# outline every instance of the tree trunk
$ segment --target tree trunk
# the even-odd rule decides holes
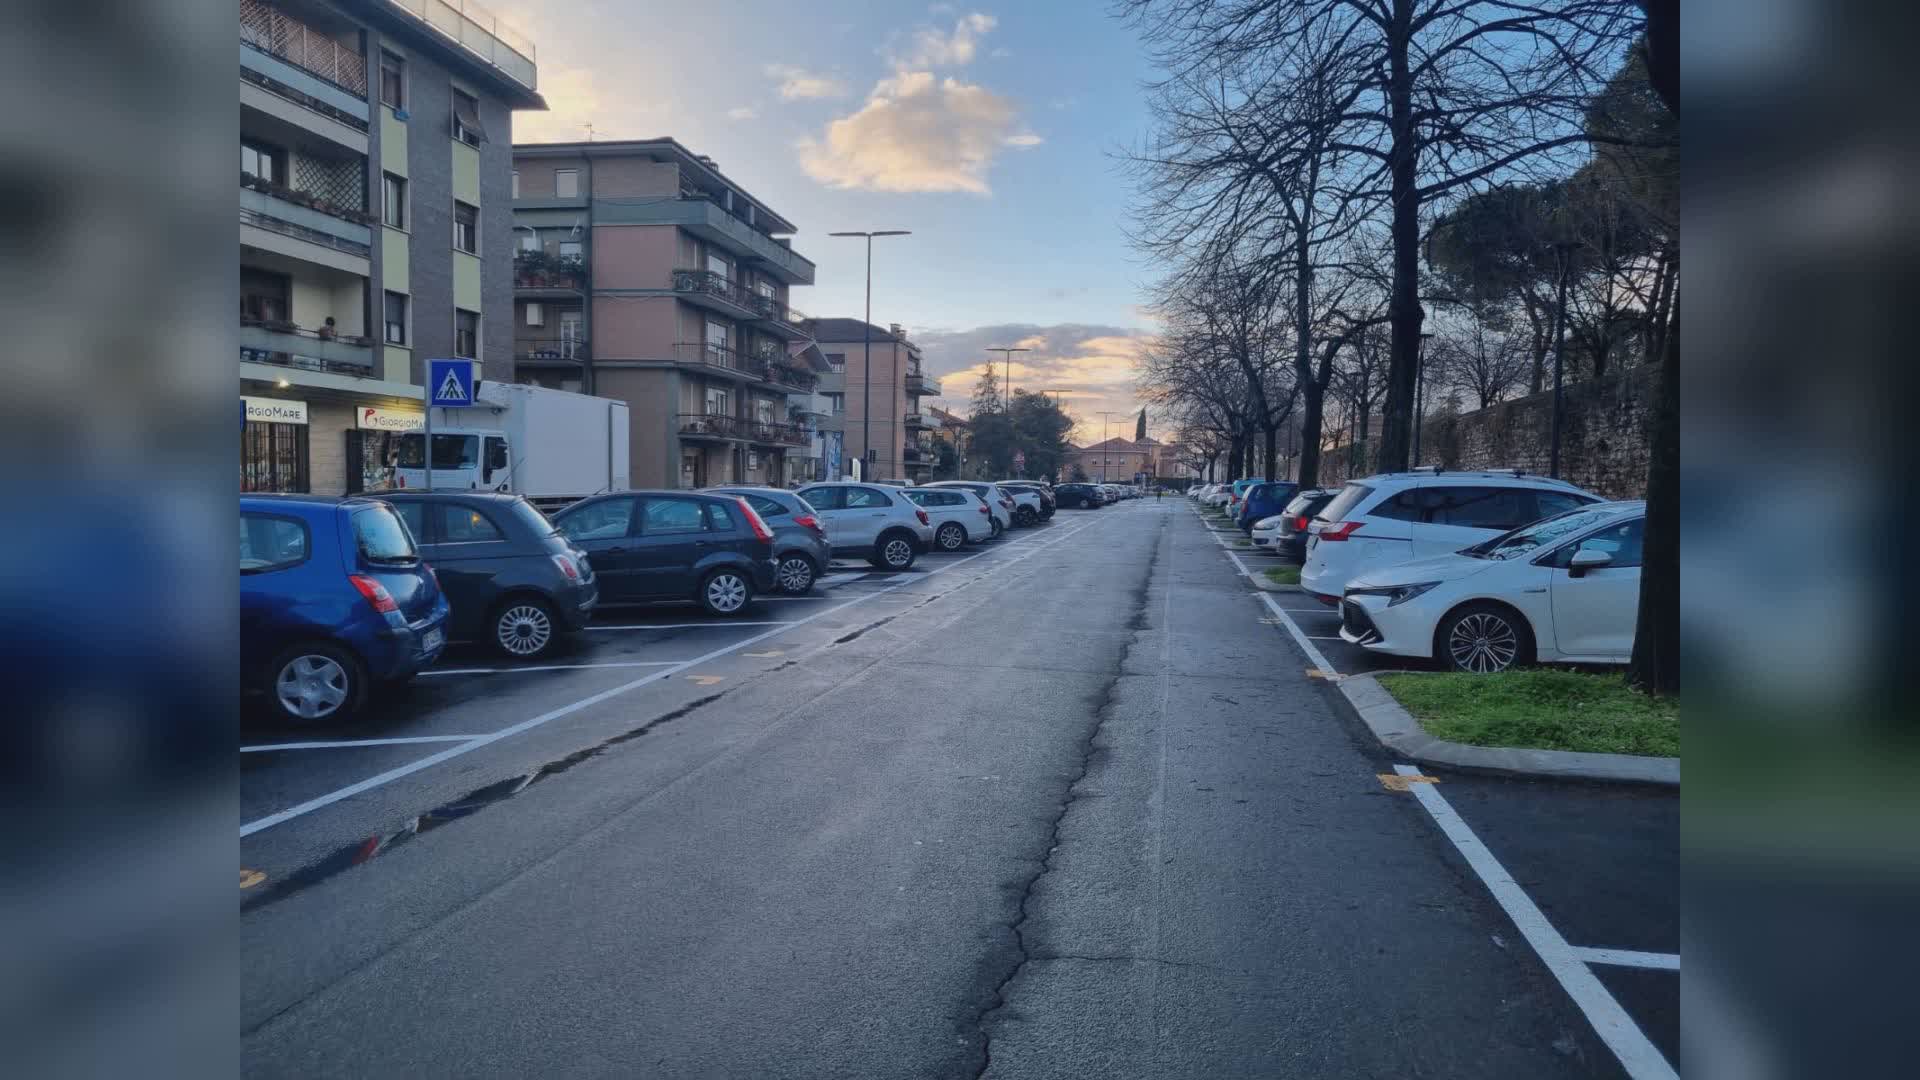
[[[1680,643],[1679,636],[1680,562],[1679,511],[1680,494],[1679,305],[1676,298],[1665,334],[1664,355],[1652,413],[1646,493],[1646,523],[1642,554],[1642,583],[1638,606],[1636,635],[1628,672],[1629,684],[1647,693],[1662,696],[1677,695],[1680,690]]]
[[[1423,314],[1419,301],[1420,202],[1417,192],[1417,141],[1409,51],[1414,0],[1393,0],[1391,21],[1387,36],[1388,64],[1388,98],[1392,144],[1389,156],[1391,217],[1390,231],[1393,247],[1392,290],[1389,306],[1391,336],[1382,439],[1376,461],[1378,469],[1403,472],[1408,467],[1417,363]]]
[[[1550,336],[1543,324],[1545,320],[1529,290],[1523,303],[1528,317],[1531,333],[1532,363],[1529,380],[1529,395],[1538,394],[1544,389],[1546,359],[1551,342]]]
[[[1241,469],[1244,458],[1245,446],[1244,440],[1237,435],[1231,440],[1228,457],[1226,480],[1238,479],[1241,474]]]
[[[1265,467],[1262,475],[1269,480],[1278,478],[1278,425],[1268,422],[1264,429],[1264,439]]]
[[[1318,486],[1321,451],[1321,435],[1324,405],[1324,386],[1309,376],[1304,380],[1301,388],[1303,397],[1299,475],[1299,483],[1303,490]]]

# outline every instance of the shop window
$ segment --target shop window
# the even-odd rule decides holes
[[[306,493],[309,489],[308,466],[308,427],[304,424],[273,423],[248,421],[242,431],[241,491],[248,492]]]

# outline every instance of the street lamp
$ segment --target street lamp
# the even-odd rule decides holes
[[[1414,468],[1419,466],[1421,432],[1424,420],[1424,355],[1428,340],[1435,336],[1432,332],[1421,332],[1416,364],[1416,414],[1412,442],[1412,455]]]
[[[1109,417],[1118,413],[1111,411],[1101,411],[1100,414],[1103,418],[1103,435],[1101,445],[1101,483],[1107,483],[1107,463],[1111,448],[1106,445],[1108,424]]]
[[[1557,479],[1560,475],[1562,421],[1563,414],[1562,378],[1565,337],[1566,302],[1572,251],[1580,246],[1578,242],[1560,241],[1553,245],[1557,255],[1556,268],[1558,274],[1555,328],[1554,378],[1551,423],[1550,476]]]
[[[911,235],[909,230],[881,230],[877,231],[841,231],[828,233],[834,237],[862,237],[866,239],[866,307],[864,323],[863,370],[862,466],[860,480],[871,479],[867,474],[873,461],[870,440],[871,406],[871,341],[872,241],[874,237]]]
[[[1003,353],[1006,374],[1005,379],[1005,391],[1003,395],[1003,411],[1010,409],[1011,394],[1010,373],[1011,353],[1031,351],[1027,348],[1011,347],[995,347],[986,347],[986,351],[995,351]]]

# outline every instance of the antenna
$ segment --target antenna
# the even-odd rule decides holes
[[[586,130],[588,142],[594,142],[594,125],[591,120],[587,120],[584,125]]]

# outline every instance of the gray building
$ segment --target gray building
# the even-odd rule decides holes
[[[427,358],[463,356],[481,360],[486,378],[510,382],[513,376],[512,110],[541,108],[532,43],[486,14],[433,0],[240,0],[240,378],[243,403],[241,490],[341,493],[380,487],[395,435],[421,427],[423,371]]]

